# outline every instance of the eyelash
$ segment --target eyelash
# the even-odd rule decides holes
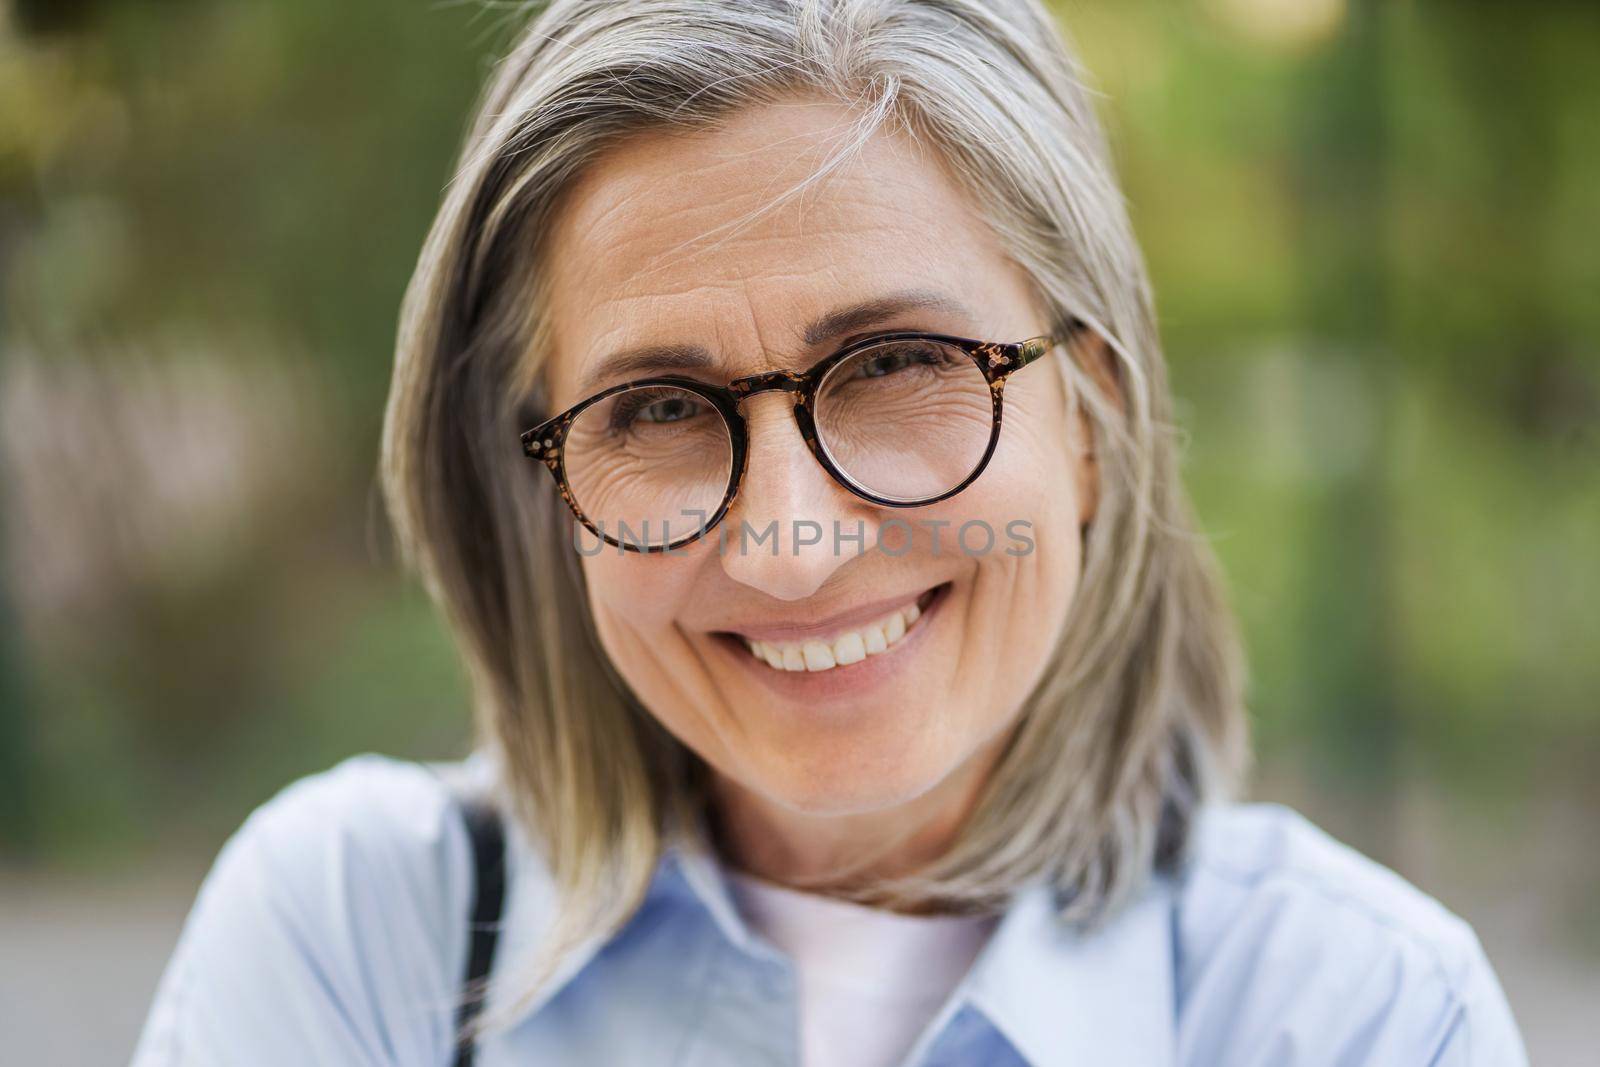
[[[608,428],[613,434],[631,428],[633,421],[641,412],[657,403],[675,398],[673,390],[641,390],[618,398],[618,402],[614,405],[607,422]]]

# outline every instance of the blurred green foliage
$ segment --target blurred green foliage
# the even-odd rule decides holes
[[[1056,3],[1094,75],[1155,290],[1187,440],[1186,472],[1247,630],[1258,746],[1266,763],[1289,762],[1366,813],[1363,844],[1383,853],[1382,814],[1400,780],[1421,775],[1461,794],[1512,805],[1544,788],[1596,798],[1589,766],[1600,753],[1600,256],[1600,7],[1578,4],[1251,0],[1095,2]],[[296,368],[294,440],[270,440],[277,409],[262,405],[258,449],[305,448],[298,485],[267,484],[245,517],[165,553],[120,547],[79,583],[38,574],[39,550],[62,532],[49,493],[6,487],[7,625],[0,633],[0,827],[11,852],[98,863],[185,841],[210,844],[286,780],[367,747],[430,759],[461,748],[468,734],[467,694],[444,628],[384,553],[372,476],[399,301],[489,59],[507,38],[509,9],[480,3],[81,1],[14,5],[0,39],[0,359],[42,367],[41,405],[63,387],[51,369],[139,358],[160,373],[171,352],[196,350],[243,374]],[[83,462],[114,470],[129,444],[118,438]],[[105,530],[123,521],[103,504]]]

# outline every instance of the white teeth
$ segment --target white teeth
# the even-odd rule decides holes
[[[752,654],[772,668],[781,670],[819,672],[859,662],[870,656],[881,654],[904,637],[909,627],[919,619],[923,612],[914,603],[890,613],[880,620],[857,629],[843,632],[828,640],[813,639],[802,642],[771,642],[744,640]]]
[[[905,619],[903,613],[897,613],[889,617],[885,626],[885,635],[887,643],[892,644],[900,639],[904,635],[906,628]]]
[[[830,669],[837,665],[831,647],[821,641],[808,641],[802,647],[802,653],[807,670],[812,671],[818,671]]]
[[[833,644],[833,657],[838,665],[847,665],[865,659],[867,654],[865,639],[859,632],[852,631],[840,636]]]

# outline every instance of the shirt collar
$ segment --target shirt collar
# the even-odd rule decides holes
[[[1175,992],[1172,894],[1166,878],[1153,878],[1140,895],[1096,931],[1086,932],[1059,919],[1054,891],[1038,881],[1020,890],[964,982],[968,998],[1034,1067],[1065,1067],[1087,1063],[1136,1063],[1146,1067],[1160,1067],[1175,1061]]]
[[[1037,880],[1019,889],[971,968],[958,985],[953,1002],[970,1005],[1016,1048],[1030,1067],[1079,1067],[1084,1063],[1137,1063],[1144,1067],[1158,1067],[1175,1062],[1174,912],[1171,880],[1159,874],[1148,881],[1143,891],[1100,928],[1089,933],[1059,919],[1056,894],[1046,883]],[[735,905],[726,872],[710,847],[703,820],[688,832],[669,835],[645,903],[671,898],[705,909],[720,933],[735,947],[753,955],[771,955],[776,951],[753,931]],[[508,941],[519,948],[538,940],[526,917],[551,913],[555,900],[548,883],[532,887],[524,877],[507,920]],[[535,1012],[582,971],[606,940],[597,936],[566,954],[542,994],[518,1013],[520,1020]],[[529,868],[527,862],[516,862],[513,878]]]

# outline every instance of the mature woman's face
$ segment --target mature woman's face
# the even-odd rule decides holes
[[[581,559],[598,633],[614,665],[651,713],[742,793],[799,814],[845,814],[891,808],[982,775],[1043,667],[1064,622],[1080,572],[1080,527],[1094,507],[1093,468],[1081,455],[1085,424],[1069,429],[1063,383],[1045,359],[1015,374],[1005,387],[1003,433],[986,473],[955,497],[921,509],[884,509],[855,496],[830,479],[801,442],[787,393],[765,392],[744,401],[751,436],[747,478],[723,527],[673,555],[624,553],[609,547]],[[851,119],[835,105],[810,100],[745,112],[715,134],[639,136],[612,149],[570,190],[550,239],[552,351],[546,377],[556,411],[605,386],[651,373],[634,367],[619,377],[605,371],[608,354],[652,344],[703,346],[715,359],[711,382],[779,368],[803,369],[856,335],[888,329],[920,329],[1007,343],[1045,334],[1050,324],[991,231],[925,150],[898,135],[881,134],[848,168],[742,229],[731,226],[806,175]],[[902,310],[809,345],[806,325],[837,309],[912,291],[941,294],[949,305]],[[775,521],[779,545],[740,543],[740,523],[762,532]],[[971,527],[964,551],[956,530],[978,519],[996,534],[986,553],[981,527]],[[835,522],[848,533],[864,528],[866,551],[832,537]],[[884,542],[896,555],[874,549],[885,520]]]

